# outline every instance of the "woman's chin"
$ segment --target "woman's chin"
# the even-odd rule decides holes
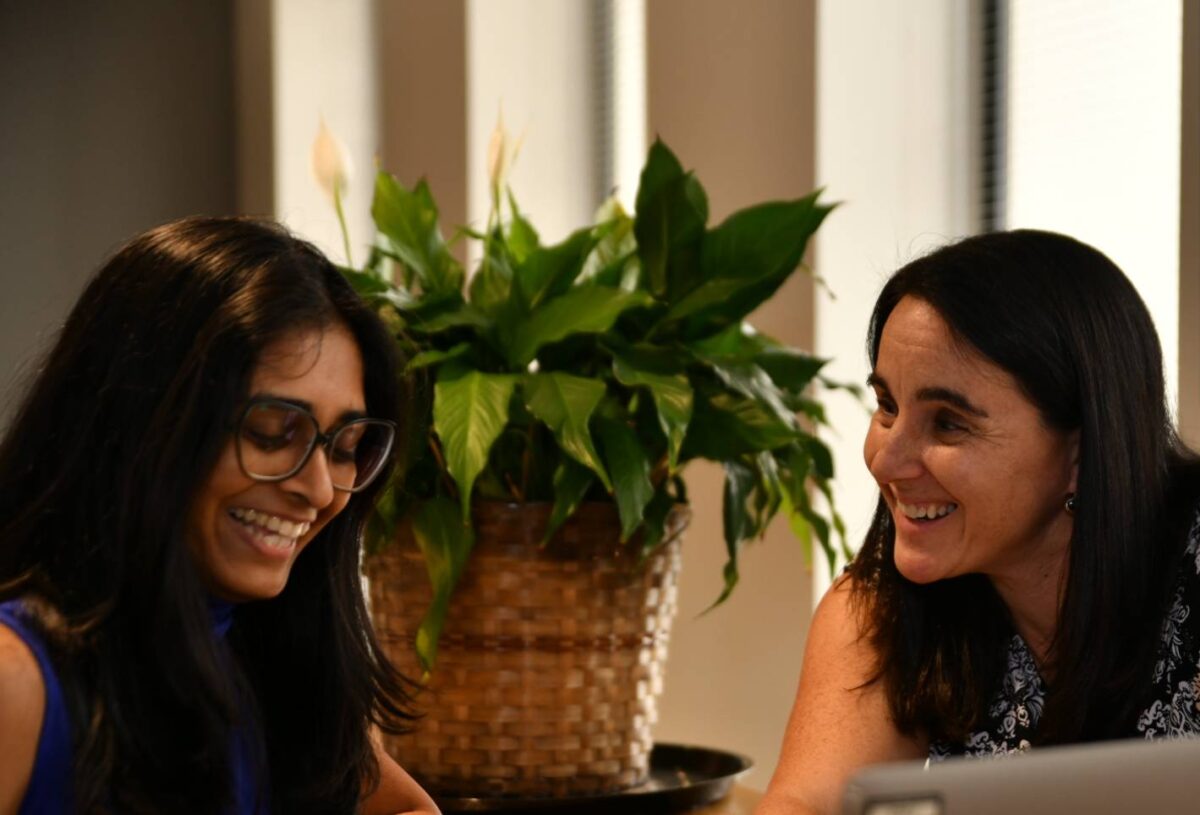
[[[235,574],[218,576],[210,590],[222,599],[237,603],[271,599],[279,595],[285,588],[290,570],[285,567],[272,570],[242,570]]]
[[[943,579],[947,576],[944,564],[927,552],[913,551],[897,541],[894,553],[894,562],[898,572],[906,579],[915,584],[924,585]]]

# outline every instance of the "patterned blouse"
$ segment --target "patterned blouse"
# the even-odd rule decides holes
[[[1153,701],[1139,716],[1136,730],[1147,739],[1200,736],[1200,711],[1197,707],[1197,685],[1200,680],[1200,518],[1200,514],[1190,529],[1182,568],[1172,605],[1163,622],[1158,658],[1153,675]],[[1045,688],[1031,652],[1020,635],[1013,635],[1008,649],[1006,674],[993,699],[983,728],[973,732],[961,744],[935,740],[930,746],[929,757],[934,762],[955,756],[983,757],[1022,752],[1030,748],[1044,706]]]

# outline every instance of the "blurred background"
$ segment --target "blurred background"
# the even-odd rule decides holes
[[[799,196],[820,185],[841,205],[821,228],[810,262],[823,284],[796,279],[755,317],[761,330],[831,358],[830,374],[855,383],[866,379],[865,326],[874,296],[891,270],[934,245],[983,230],[1032,226],[1071,233],[1108,253],[1132,278],[1155,317],[1164,346],[1168,380],[1186,438],[1200,444],[1200,0],[367,0],[0,1],[0,425],[88,277],[124,239],[157,224],[192,213],[272,215],[344,261],[334,211],[309,174],[309,147],[323,117],[356,164],[347,207],[354,248],[369,244],[371,179],[377,162],[409,185],[426,176],[441,207],[444,230],[486,219],[486,145],[499,115],[523,144],[510,182],[546,242],[562,238],[613,191],[631,208],[648,140],[660,135],[707,187],[714,222],[752,201]],[[699,616],[720,591],[720,472],[689,472],[694,511],[657,739],[742,751],[758,762],[746,783],[761,790],[771,774],[793,695],[812,606],[828,584],[828,565],[808,562],[782,523],[743,555],[741,586],[724,608]],[[859,458],[867,410],[849,398],[833,397],[831,442],[840,465],[836,493],[853,542],[865,529],[876,492]]]

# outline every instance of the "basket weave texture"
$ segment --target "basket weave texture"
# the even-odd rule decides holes
[[[417,703],[424,716],[414,733],[384,739],[389,753],[434,795],[560,797],[614,791],[641,783],[647,777],[657,696],[661,692],[670,626],[675,612],[682,532],[691,514],[681,505],[671,511],[664,543],[642,563],[637,539],[620,545],[618,518],[613,504],[583,504],[545,549],[538,546],[551,510],[550,505],[481,503],[475,506],[476,544],[453,595],[440,640],[436,667]],[[402,528],[397,545],[366,561],[374,625],[385,652],[407,676],[421,676],[412,643],[432,596],[424,562],[410,529]]]

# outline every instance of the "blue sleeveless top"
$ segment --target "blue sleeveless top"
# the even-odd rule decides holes
[[[45,690],[45,705],[32,774],[18,815],[71,813],[72,756],[70,723],[62,687],[54,670],[44,642],[22,613],[20,601],[14,600],[0,604],[0,621],[18,635],[34,654],[43,678]]]
[[[19,600],[0,603],[0,623],[8,627],[21,638],[34,654],[43,678],[45,689],[45,706],[32,775],[17,815],[69,815],[75,811],[72,805],[72,758],[71,725],[63,689],[55,671],[44,641],[28,619]],[[239,730],[232,735],[231,750],[235,804],[229,815],[266,815],[267,807],[259,799],[260,791],[254,773],[250,744],[246,732]],[[234,605],[213,600],[209,604],[215,637],[224,638],[233,621]]]

